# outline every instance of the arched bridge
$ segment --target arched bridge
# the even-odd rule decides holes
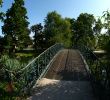
[[[90,49],[84,46],[80,46],[73,49],[65,49],[62,44],[55,44],[49,48],[37,57],[25,67],[17,72],[16,73],[6,70],[7,80],[8,83],[12,85],[11,88],[16,88],[14,91],[20,95],[21,95],[29,93],[32,95],[27,99],[30,100],[109,100],[109,93],[107,89],[108,84],[107,75],[107,71],[105,67]]]

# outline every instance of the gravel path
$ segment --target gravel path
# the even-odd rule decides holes
[[[49,70],[45,76],[46,77],[42,78],[33,90],[32,96],[27,99],[28,100],[96,100],[93,95],[91,86],[89,80],[88,75],[86,71],[84,63],[78,51],[77,50],[65,49],[61,51],[60,54],[58,54],[54,61],[51,65],[50,69]]]

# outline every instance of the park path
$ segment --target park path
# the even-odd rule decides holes
[[[85,65],[81,56],[79,52],[79,51],[71,49],[63,49],[55,58],[52,63],[50,68],[44,78],[41,79],[38,83],[33,90],[33,95],[26,100],[96,100],[96,99],[93,94],[92,88],[90,84],[88,74],[86,70]]]

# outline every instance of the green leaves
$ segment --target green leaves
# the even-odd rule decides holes
[[[45,32],[46,39],[50,45],[58,42],[61,43],[62,43],[66,46],[70,46],[71,44],[71,39],[72,35],[70,35],[71,33],[71,26],[70,19],[66,18],[65,19],[61,17],[62,16],[55,11],[48,13],[46,18],[45,21],[44,34]],[[68,41],[70,42],[67,42]]]
[[[75,46],[76,45],[78,45],[78,43],[85,44],[83,45],[88,45],[88,46],[92,43],[90,43],[94,35],[93,34],[93,29],[92,28],[95,21],[95,19],[93,15],[91,14],[83,13],[82,12],[74,23],[73,26],[73,32],[74,30],[73,37]]]
[[[5,55],[3,55],[0,60],[0,64],[1,62],[4,68],[9,70],[12,71],[17,71],[27,65],[23,63],[21,63],[17,60],[13,58],[9,58],[9,56]]]
[[[97,36],[98,35],[100,34],[103,27],[103,25],[101,21],[101,19],[97,18],[99,19],[95,22],[95,27],[94,25],[93,30]]]
[[[2,0],[0,0],[0,7],[2,4]]]
[[[35,49],[40,48],[41,47],[42,49],[43,41],[44,36],[42,31],[43,27],[40,22],[39,24],[38,24],[31,26],[31,30],[34,34],[34,38],[33,36],[34,40],[34,45]]]
[[[102,18],[104,18],[104,26],[106,30],[107,28],[107,34],[110,35],[110,11],[108,10],[106,11],[104,11],[103,14]]]
[[[7,46],[8,45],[12,47],[11,50],[11,52],[14,52],[15,47],[21,48],[22,46],[23,48],[25,43],[26,45],[26,39],[29,39],[29,36],[30,32],[28,28],[28,26],[29,22],[27,21],[28,17],[26,16],[27,12],[25,7],[24,6],[24,0],[14,0],[15,2],[13,3],[11,8],[7,10],[6,14],[6,18],[4,20],[4,25],[2,27],[3,35],[4,33],[7,42]]]

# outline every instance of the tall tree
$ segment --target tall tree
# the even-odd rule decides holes
[[[98,37],[98,44],[97,44],[99,49],[100,49],[104,50],[109,41],[109,36],[106,34],[100,34]],[[108,45],[108,47],[109,47],[109,46]]]
[[[103,27],[103,25],[100,18],[97,18],[99,19],[95,22],[95,26],[93,27],[93,31],[94,31],[96,35],[100,34]]]
[[[27,12],[26,8],[24,6],[24,0],[14,0],[14,2],[11,7],[11,8],[7,10],[6,15],[6,19],[4,20],[4,24],[2,28],[2,31],[6,39],[7,43],[7,44],[10,48],[10,52],[14,52],[15,51],[15,47],[18,46],[19,48],[24,46],[23,45],[23,44],[29,35],[28,26],[29,22],[27,21],[28,17],[26,16]]]
[[[110,35],[110,11],[108,10],[103,12],[103,16],[102,16],[104,19],[104,26],[106,30],[107,28],[107,34]]]
[[[3,52],[4,48],[4,42],[5,42],[3,37],[0,36],[0,54]]]
[[[94,34],[96,38],[96,44],[95,48],[98,47],[98,42],[101,32],[101,31],[103,27],[103,25],[100,18],[97,18],[99,19],[95,22],[95,26],[93,28]]]
[[[104,19],[104,25],[106,30],[107,28],[107,33],[106,31],[108,38],[109,36],[108,41],[105,46],[105,49],[107,53],[106,56],[107,64],[107,68],[106,72],[107,70],[107,74],[109,89],[110,87],[110,11],[108,10],[103,12],[103,16],[102,16]]]
[[[89,46],[89,42],[91,45],[92,42],[91,41],[94,37],[93,33],[93,29],[92,29],[95,19],[93,15],[92,14],[82,13],[81,13],[75,22],[74,25],[73,29],[74,33],[73,35],[74,39],[74,44],[81,43]]]
[[[104,19],[104,23],[105,29],[107,29],[106,35],[107,34],[109,38],[108,37],[108,41],[105,47],[105,49],[107,52],[107,58],[110,59],[110,11],[108,10],[103,12],[103,16],[102,16]],[[110,63],[109,64],[110,66]]]
[[[36,49],[41,46],[42,48],[43,37],[44,39],[43,35],[43,31],[42,33],[43,25],[42,27],[41,23],[31,26],[31,30],[34,34],[34,38],[33,36],[34,40],[34,45],[35,49]],[[41,43],[41,41],[42,41],[42,42]]]
[[[45,28],[44,29],[47,41],[51,41],[52,43],[52,40],[51,40],[53,36],[56,36],[54,35],[58,33],[58,29],[60,24],[61,19],[61,15],[60,15],[55,11],[52,12],[49,12],[47,15],[46,19],[45,20]],[[54,41],[53,40],[53,42],[54,42]]]
[[[2,12],[0,12],[0,20],[3,21],[4,19],[5,14]],[[0,1],[0,7],[2,7],[2,5],[3,1],[1,0]]]
[[[0,5],[2,5],[2,0],[0,0]]]
[[[70,21],[61,17],[62,16],[55,11],[48,13],[46,18],[45,21],[44,34],[45,32],[46,40],[49,42],[47,43],[51,45],[57,42],[63,43],[67,46],[69,46],[71,44],[70,40],[71,36],[70,32],[71,33],[70,27],[71,27]]]

